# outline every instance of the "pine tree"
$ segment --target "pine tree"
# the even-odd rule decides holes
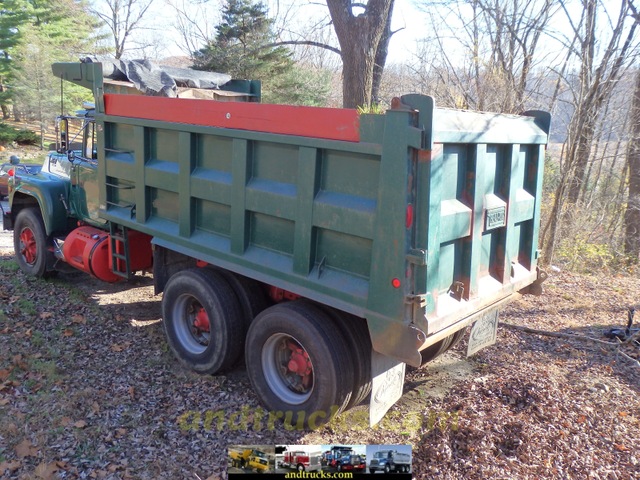
[[[41,134],[59,111],[60,99],[60,81],[54,78],[51,71],[51,63],[58,61],[73,61],[93,51],[95,42],[94,31],[97,22],[88,13],[88,8],[84,0],[14,0],[15,4],[21,6],[24,17],[23,22],[15,28],[17,40],[7,50],[10,66],[12,88],[10,90],[15,120],[38,120],[42,126]],[[82,99],[92,95],[84,89],[65,88],[66,105],[77,107]]]
[[[199,51],[194,54],[194,65],[197,69],[227,73],[236,78],[253,79],[262,80],[262,101],[274,103],[290,103],[312,105],[320,105],[325,97],[329,86],[327,79],[321,75],[306,76],[307,84],[310,77],[318,80],[310,86],[303,83],[305,76],[299,74],[299,69],[291,57],[291,52],[284,46],[274,46],[275,36],[273,29],[273,20],[268,17],[267,7],[261,2],[255,3],[250,0],[228,0],[223,10],[222,21],[216,28],[217,33],[215,39]]]
[[[12,93],[11,86],[15,71],[11,55],[14,48],[19,44],[23,25],[30,19],[27,13],[27,3],[23,0],[4,0],[0,6],[0,106],[3,118],[7,120],[10,116],[10,107]]]

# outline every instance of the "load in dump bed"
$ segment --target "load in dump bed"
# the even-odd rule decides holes
[[[431,96],[407,95],[395,100],[385,115],[361,115],[349,110],[130,95],[131,88],[104,82],[100,63],[54,64],[55,75],[93,90],[96,109],[83,117],[80,150],[61,140],[38,177],[15,179],[5,224],[14,228],[17,261],[24,271],[42,276],[66,263],[110,282],[129,277],[136,270],[152,268],[157,292],[163,292],[163,324],[170,348],[181,362],[200,373],[214,373],[233,367],[244,351],[248,375],[260,400],[271,412],[289,412],[292,422],[311,427],[324,423],[333,415],[369,398],[373,424],[401,394],[405,363],[418,367],[446,351],[460,339],[468,325],[477,323],[470,342],[476,349],[494,341],[498,308],[520,291],[539,291],[538,240],[543,163],[550,115],[538,111],[516,116],[437,109]],[[255,82],[231,82],[224,87],[247,100],[256,99],[260,90]],[[59,120],[62,130],[69,128],[67,119]]]

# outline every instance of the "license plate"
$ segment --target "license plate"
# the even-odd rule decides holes
[[[474,324],[471,330],[468,344],[467,357],[471,356],[480,350],[495,343],[497,338],[498,318],[499,310],[496,308],[483,313],[480,317]]]

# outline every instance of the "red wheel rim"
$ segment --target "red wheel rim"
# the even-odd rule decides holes
[[[36,262],[37,258],[37,243],[33,232],[28,226],[21,231],[20,236],[20,253],[28,265],[32,265]]]
[[[193,324],[194,328],[201,332],[210,332],[210,323],[208,315],[203,307],[200,307],[195,316]]]

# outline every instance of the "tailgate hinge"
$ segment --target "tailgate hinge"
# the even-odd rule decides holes
[[[406,256],[406,260],[410,263],[414,264],[418,266],[427,266],[427,251],[423,249],[411,249]]]
[[[405,296],[405,303],[411,304],[415,304],[422,308],[426,306],[427,304],[427,294],[409,294]]]

